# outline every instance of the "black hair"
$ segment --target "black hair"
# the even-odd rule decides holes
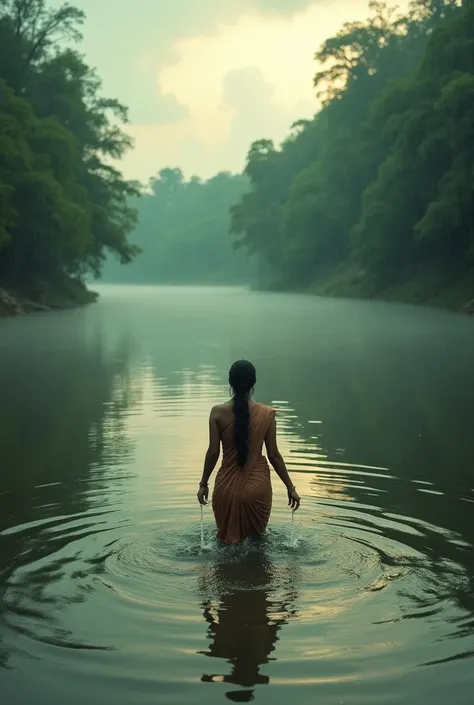
[[[249,398],[252,392],[256,382],[256,371],[254,365],[250,362],[246,360],[239,360],[232,365],[229,372],[229,383],[232,389],[233,397],[235,422],[234,426],[235,442],[237,453],[238,464],[242,469],[247,462],[249,451]]]

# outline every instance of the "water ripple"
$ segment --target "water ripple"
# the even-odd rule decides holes
[[[271,297],[253,298],[255,309],[243,319],[230,293],[225,318],[211,324],[205,310],[218,311],[213,292],[202,309],[193,303],[194,318],[164,291],[165,302],[156,297],[126,315],[126,299],[89,310],[83,319],[63,317],[49,336],[33,336],[20,320],[15,353],[1,369],[14,370],[1,380],[15,404],[5,419],[5,474],[0,495],[0,657],[2,692],[8,705],[22,705],[42,697],[49,705],[112,702],[116,705],[168,703],[276,702],[289,699],[304,704],[317,700],[332,705],[471,703],[474,614],[473,490],[467,462],[456,475],[452,456],[461,446],[443,442],[439,432],[424,445],[428,421],[442,405],[425,404],[423,393],[397,404],[397,445],[391,445],[392,396],[377,390],[377,404],[368,404],[368,389],[380,358],[368,364],[360,353],[358,331],[349,355],[345,331],[332,353],[348,359],[337,375],[327,368],[327,352],[313,365],[316,347],[293,346],[311,330],[304,317],[293,318],[294,304],[288,303],[287,335],[277,333],[281,314]],[[282,451],[304,502],[297,516],[289,512],[283,487],[274,481],[274,510],[265,539],[229,548],[216,542],[211,509],[205,510],[202,528],[195,493],[205,448],[209,407],[225,396],[228,347],[241,349],[245,341],[273,382],[259,386],[263,400],[277,408]],[[259,343],[255,334],[269,318],[275,322],[275,344]],[[431,358],[425,353],[416,367],[410,392]],[[436,454],[445,458],[453,473],[436,472]],[[237,341],[234,326],[225,328],[230,313],[239,322]],[[376,380],[381,387],[393,373],[386,372]],[[312,373],[317,376],[321,394],[311,386]],[[383,321],[376,319],[374,346]],[[175,320],[184,321],[186,330],[174,329]],[[357,425],[357,403],[365,415]],[[316,301],[307,302],[309,319]],[[52,335],[59,324],[63,338]]]

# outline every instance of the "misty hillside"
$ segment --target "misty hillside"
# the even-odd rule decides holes
[[[134,202],[138,212],[138,226],[131,236],[130,241],[142,250],[128,267],[121,266],[119,260],[109,258],[103,270],[104,281],[136,283],[247,283],[256,277],[255,263],[245,251],[236,252],[230,234],[230,208],[249,189],[249,181],[246,176],[221,173],[205,182],[195,176],[186,182],[180,169],[162,169],[157,177],[150,181],[149,190]]]

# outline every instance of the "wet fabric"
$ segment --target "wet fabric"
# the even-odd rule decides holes
[[[216,477],[212,503],[219,539],[228,544],[239,543],[249,536],[257,536],[264,533],[270,517],[272,502],[272,490],[269,465],[263,453],[263,445],[265,437],[275,414],[275,410],[261,404],[255,404],[250,407],[249,430],[249,455],[246,465],[242,468],[238,463],[234,437],[234,422],[224,430],[222,437],[223,461]]]

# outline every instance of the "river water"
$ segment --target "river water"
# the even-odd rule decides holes
[[[472,705],[474,682],[474,323],[469,318],[417,307],[249,292],[236,289],[107,287],[99,303],[85,309],[0,321],[0,691],[4,705],[133,705],[243,702],[341,705],[401,704]],[[200,510],[195,497],[207,440],[207,416],[211,405],[227,398],[226,372],[230,363],[241,356],[252,359],[259,373],[256,398],[278,408],[280,444],[303,502],[294,524],[277,477],[275,481],[274,511],[264,544],[225,549],[215,545],[211,510],[204,511],[204,540],[201,544]]]

